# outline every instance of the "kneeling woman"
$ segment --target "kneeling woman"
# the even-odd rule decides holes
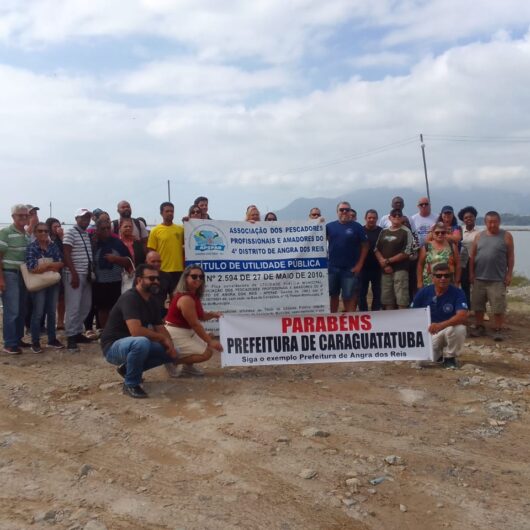
[[[183,363],[182,375],[203,375],[202,371],[192,365],[209,360],[215,351],[222,351],[222,345],[207,333],[200,322],[221,317],[219,312],[205,312],[202,306],[201,299],[204,293],[205,285],[205,277],[203,269],[196,265],[191,265],[185,269],[177,285],[166,316],[166,328],[179,355],[179,363]]]

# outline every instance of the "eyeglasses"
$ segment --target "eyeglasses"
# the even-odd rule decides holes
[[[447,233],[444,231],[434,231],[434,234],[437,235],[444,235]]]
[[[190,277],[194,280],[200,279],[199,280],[203,281],[205,277],[204,274],[189,274],[189,278]]]
[[[35,231],[38,233],[49,233],[49,230],[45,229],[39,229]]]
[[[339,210],[338,211],[342,213],[350,212],[351,210],[351,208],[339,208]]]
[[[418,207],[426,207],[430,205],[429,203],[420,203],[419,202]]]
[[[435,273],[434,276],[435,278],[440,279],[447,279],[451,278],[452,274],[448,273]]]
[[[153,283],[156,282],[160,282],[160,277],[155,275],[150,275],[152,276],[142,276],[143,279],[146,279]]]

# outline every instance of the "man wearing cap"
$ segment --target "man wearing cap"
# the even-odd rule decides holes
[[[468,308],[465,293],[460,289],[451,284],[452,276],[448,263],[437,263],[433,268],[433,284],[422,288],[417,292],[411,305],[414,308],[430,307],[431,323],[428,330],[432,337],[432,344],[435,361],[442,361],[445,368],[452,369],[457,369],[456,358],[463,348],[466,335],[466,328],[465,324],[468,314]]]
[[[65,270],[63,279],[65,291],[65,330],[67,338],[67,349],[71,351],[78,351],[77,343],[89,342],[88,338],[83,335],[83,322],[90,310],[92,302],[93,261],[91,241],[86,231],[91,219],[92,212],[85,208],[80,208],[74,213],[76,224],[65,233],[63,241]]]
[[[34,230],[39,221],[38,213],[39,207],[30,204],[26,205],[28,212],[28,222],[25,228],[26,232],[29,236],[32,242],[35,238]]]
[[[391,227],[382,230],[376,242],[374,254],[382,269],[381,294],[381,301],[385,309],[393,309],[397,307],[404,310],[410,304],[409,289],[409,257],[412,252],[413,239],[411,231],[403,225],[403,217],[401,209],[392,209],[389,214],[391,222]]]
[[[26,204],[16,204],[11,210],[13,224],[0,230],[0,289],[3,306],[3,326],[4,352],[10,354],[21,354],[20,346],[29,346],[21,340],[24,334],[24,321],[26,309],[27,292],[19,267],[25,262],[27,246],[29,242],[29,237],[25,231],[25,227],[28,221],[28,209]]]

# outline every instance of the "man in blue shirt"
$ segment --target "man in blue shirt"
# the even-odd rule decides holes
[[[337,209],[338,220],[326,224],[326,230],[328,242],[328,276],[330,299],[330,309],[332,313],[338,312],[339,298],[341,291],[345,312],[353,312],[356,307],[360,283],[360,273],[368,252],[368,240],[364,229],[359,223],[350,220],[351,205],[347,202],[343,201],[338,204]]]
[[[468,315],[468,308],[465,293],[460,289],[450,284],[452,274],[447,263],[438,263],[433,268],[433,284],[420,289],[415,296],[411,306],[416,308],[425,307],[430,307],[431,317],[431,323],[428,329],[432,336],[433,353],[436,361],[443,359],[443,367],[451,369],[457,368],[455,357],[459,354],[463,347],[466,335],[465,323]]]

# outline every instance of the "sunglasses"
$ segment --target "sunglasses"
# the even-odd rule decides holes
[[[318,213],[311,213],[310,216],[313,217],[319,217],[321,215],[319,211]]]
[[[403,214],[394,214],[392,215],[391,216],[391,217],[398,218],[404,217],[401,215]]]
[[[339,212],[343,213],[348,212],[352,211],[351,210],[351,208],[339,208]]]
[[[434,276],[435,278],[442,279],[442,278],[447,279],[451,278],[452,274],[448,273],[435,273]]]
[[[160,282],[160,277],[155,275],[150,275],[152,276],[142,276],[143,279],[146,279],[150,281],[151,282]]]
[[[434,231],[434,234],[437,235],[444,235],[447,233],[444,231]]]
[[[199,280],[203,281],[205,277],[204,274],[189,274],[189,278],[190,277],[194,280]]]
[[[201,210],[194,210],[190,213],[193,214],[201,214]]]
[[[419,203],[418,206],[421,207],[426,207],[430,205],[429,203]]]

